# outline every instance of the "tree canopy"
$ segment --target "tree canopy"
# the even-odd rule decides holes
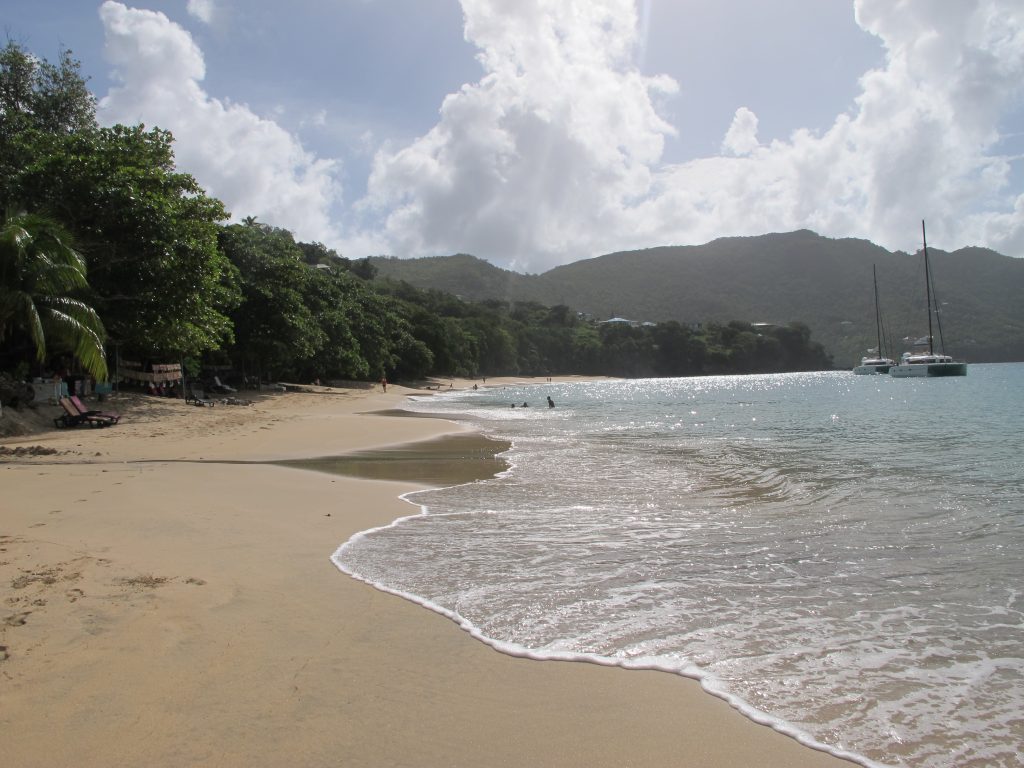
[[[33,57],[13,42],[0,52],[0,133],[1,203],[50,216],[73,232],[88,266],[91,303],[102,316],[112,340],[129,353],[147,352],[156,355],[198,355],[231,339],[231,329],[226,313],[238,300],[231,268],[217,244],[218,224],[229,217],[221,202],[206,195],[192,176],[176,171],[170,132],[140,126],[99,127],[95,118],[95,102],[70,52],[64,51],[57,66]]]
[[[218,245],[218,223],[228,217],[221,201],[207,196],[192,176],[175,171],[171,134],[158,129],[147,130],[142,126],[114,126],[43,138],[37,143],[38,155],[18,175],[22,200],[59,218],[76,233],[89,266],[90,285],[111,337],[131,353],[145,350],[152,354],[195,355],[218,347],[231,338],[231,325],[226,313],[238,300],[233,271]]]

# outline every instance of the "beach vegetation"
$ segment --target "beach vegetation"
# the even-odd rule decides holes
[[[118,125],[108,128],[92,128],[65,135],[44,135],[34,141],[34,158],[17,173],[19,199],[35,209],[49,212],[75,233],[87,261],[94,304],[102,316],[113,341],[128,355],[176,358],[218,348],[232,338],[232,326],[226,312],[240,300],[232,266],[218,246],[219,224],[229,216],[220,200],[207,196],[192,176],[175,170],[171,133],[158,129]]]
[[[34,56],[12,41],[0,53],[0,203],[54,219],[73,234],[89,270],[89,303],[101,315],[111,343],[127,354],[176,358],[216,349],[231,338],[232,328],[225,312],[238,301],[229,263],[217,246],[218,226],[229,217],[221,201],[206,195],[194,178],[175,169],[172,134],[140,125],[100,127],[95,118],[95,101],[70,51],[63,51],[56,66]]]
[[[105,330],[97,312],[77,296],[88,287],[85,260],[75,248],[70,234],[59,223],[42,216],[22,213],[5,216],[0,232],[0,344],[10,336],[18,347],[16,336],[28,341],[37,361],[44,362],[48,351],[71,353],[89,374],[100,380],[107,379],[107,366],[104,348]]]
[[[429,374],[434,358],[428,346],[414,336],[410,319],[415,310],[400,300],[369,288],[352,264],[320,244],[311,245],[296,242],[291,232],[252,220],[220,228],[219,245],[236,271],[241,300],[230,312],[234,336],[228,352],[239,368],[262,378],[377,380],[384,375],[418,377]]]
[[[0,52],[0,199],[8,204],[17,199],[19,191],[17,181],[20,171],[36,157],[35,142],[43,136],[65,136],[78,131],[92,129],[95,125],[95,99],[80,72],[80,65],[69,50],[61,51],[56,65],[34,56],[21,45],[11,41]]]
[[[293,361],[309,358],[324,345],[325,332],[316,321],[313,312],[303,300],[307,282],[313,278],[314,272],[306,266],[302,252],[296,245],[290,232],[267,225],[249,222],[220,228],[219,246],[236,271],[241,300],[232,310],[229,317],[233,325],[232,352],[248,370],[279,371]]]

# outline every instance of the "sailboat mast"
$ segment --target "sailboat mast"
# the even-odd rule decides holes
[[[926,302],[928,318],[928,334],[927,338],[929,355],[933,354],[932,306],[931,291],[931,284],[927,246],[925,228],[925,221],[922,219],[922,236],[925,267],[926,287]]]
[[[881,323],[879,303],[877,283],[876,265],[873,264],[873,275],[874,299],[876,314],[876,341],[878,354],[879,358],[884,357],[881,341]]]

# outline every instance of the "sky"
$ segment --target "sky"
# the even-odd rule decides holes
[[[950,250],[974,244],[1024,258],[1024,3],[1014,0],[417,0],[0,0],[0,21],[7,38],[54,62],[62,47],[72,50],[97,97],[100,123],[143,124],[172,131],[178,168],[191,174],[240,221],[248,216],[292,231],[298,240],[320,242],[353,259],[376,254],[407,257],[469,253],[517,271],[540,273],[558,265],[619,250],[704,243],[717,238],[809,229],[826,236],[865,238],[894,251],[920,248],[920,221],[927,220],[929,246]]]

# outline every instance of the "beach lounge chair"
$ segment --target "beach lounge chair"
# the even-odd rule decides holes
[[[64,414],[54,419],[55,426],[59,428],[72,427],[87,425],[93,427],[105,427],[116,423],[108,417],[96,415],[87,415],[76,408],[69,398],[63,397],[57,401],[65,412]]]
[[[186,385],[185,402],[194,404],[198,406],[208,406],[213,407],[216,403],[206,397],[205,393],[202,389],[198,389],[193,385]]]
[[[210,384],[209,389],[216,394],[234,394],[237,390],[229,385],[222,383],[218,377],[214,376]]]
[[[109,412],[104,412],[96,410],[89,410],[77,395],[73,395],[68,398],[76,409],[84,416],[94,416],[103,417],[111,420],[114,424],[118,423],[121,417],[120,414]]]

